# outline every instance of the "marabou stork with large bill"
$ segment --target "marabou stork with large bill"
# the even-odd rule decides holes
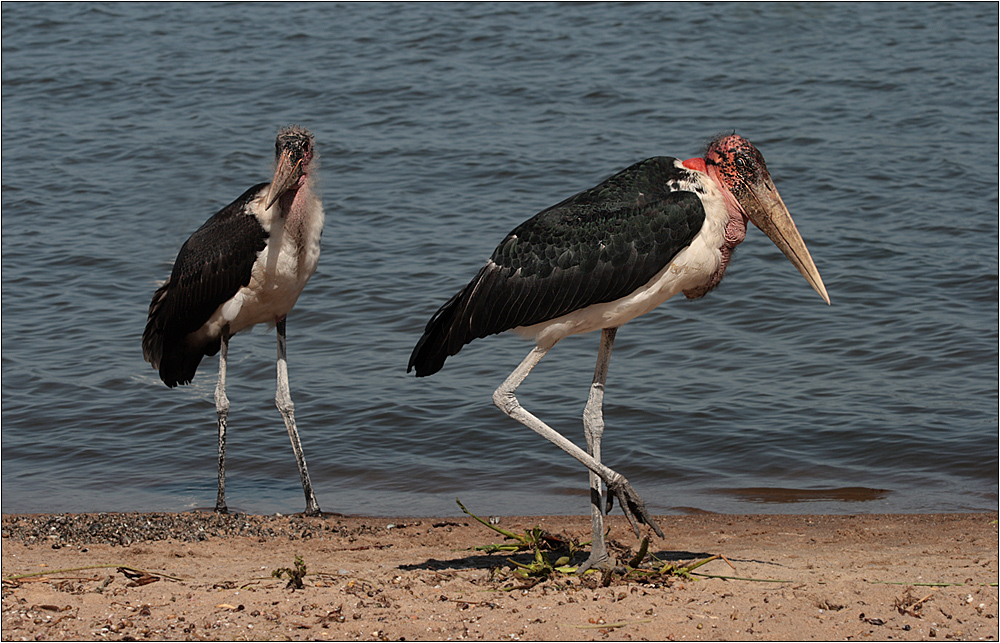
[[[623,476],[601,463],[601,439],[604,428],[602,405],[609,361],[617,328],[679,293],[697,299],[718,285],[736,247],[744,239],[748,219],[767,234],[829,305],[830,301],[818,271],[790,215],[772,181],[761,153],[747,140],[735,134],[716,137],[709,143],[704,157],[685,160],[657,156],[628,167],[603,182],[541,212],[517,227],[502,241],[480,272],[433,315],[409,358],[408,371],[415,369],[418,377],[431,375],[470,341],[512,329],[534,340],[537,345],[493,394],[493,401],[502,411],[560,447],[590,469],[591,508],[593,536],[591,554],[579,569],[613,569],[604,540],[603,511],[611,509],[615,495],[638,537],[640,521],[664,537],[634,488]],[[554,344],[567,336],[602,329],[602,334],[595,372],[583,416],[586,452],[522,407],[513,393]],[[605,510],[601,481],[608,490]]]
[[[215,397],[218,418],[219,460],[216,512],[227,513],[225,497],[225,454],[227,419],[230,405],[224,389],[230,336],[262,322],[277,327],[277,387],[275,400],[291,440],[306,499],[306,515],[321,513],[314,495],[295,421],[287,374],[285,320],[317,266],[324,218],[321,200],[314,187],[313,171],[317,163],[313,135],[299,126],[290,126],[279,131],[275,144],[276,169],[270,183],[257,184],[209,219],[182,245],[168,280],[154,292],[142,341],[144,355],[168,387],[190,383],[203,357],[219,354],[219,374]]]

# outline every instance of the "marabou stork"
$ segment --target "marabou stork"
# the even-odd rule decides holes
[[[168,388],[191,382],[203,356],[220,354],[219,375],[215,396],[218,418],[219,458],[217,512],[225,513],[225,444],[229,402],[225,390],[229,337],[262,322],[277,327],[277,381],[276,404],[284,419],[298,465],[305,496],[308,516],[321,513],[314,495],[295,422],[287,375],[285,319],[317,266],[325,213],[311,173],[317,163],[313,136],[302,127],[292,126],[280,130],[275,141],[276,170],[270,183],[258,183],[209,219],[181,247],[168,280],[154,292],[142,341],[144,358],[155,368]]]
[[[502,411],[562,448],[590,469],[593,547],[580,572],[592,568],[613,569],[604,541],[601,480],[607,485],[607,511],[616,497],[638,536],[640,521],[650,526],[662,539],[663,534],[626,478],[601,463],[600,443],[604,427],[602,405],[609,360],[617,328],[679,293],[697,299],[719,284],[735,247],[744,239],[748,219],[767,234],[829,305],[829,297],[809,252],[770,177],[762,154],[747,140],[734,134],[717,137],[709,143],[704,157],[682,161],[671,157],[654,157],[628,167],[603,182],[541,212],[518,226],[503,240],[477,275],[434,314],[410,356],[408,372],[415,368],[418,378],[440,371],[446,359],[472,340],[512,329],[535,340],[536,346],[493,394],[493,401]],[[596,368],[583,418],[588,451],[584,451],[522,407],[513,393],[548,351],[562,338],[599,329],[602,333]]]

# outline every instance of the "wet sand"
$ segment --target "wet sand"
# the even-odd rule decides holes
[[[535,562],[534,552],[488,552],[475,547],[505,543],[503,537],[469,517],[397,518],[217,515],[195,512],[179,514],[112,514],[4,515],[2,525],[2,640],[458,640],[734,640],[927,639],[998,640],[998,531],[997,514],[889,515],[691,515],[662,517],[666,540],[653,539],[638,573],[610,577],[607,587],[599,574],[576,575],[556,572],[543,579],[521,578],[508,558],[527,566]],[[566,541],[588,539],[589,518],[581,516],[503,517],[498,526],[522,534],[536,526]],[[623,561],[633,556],[639,543],[620,515],[609,518],[611,545]],[[658,573],[668,563],[680,566],[719,555],[686,575]],[[300,588],[288,587],[300,570],[296,558],[306,567]],[[586,546],[569,562],[578,564],[586,555]],[[565,552],[545,553],[551,562]]]

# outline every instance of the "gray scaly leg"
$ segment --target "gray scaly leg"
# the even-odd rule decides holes
[[[602,330],[600,347],[592,385],[583,416],[584,427],[589,453],[597,463],[601,463],[601,441],[604,430],[603,409],[603,400],[610,359],[617,328],[611,328]],[[592,526],[592,542],[590,555],[578,570],[581,574],[589,569],[608,569],[614,565],[609,558],[604,539],[604,508],[601,479],[591,470],[589,475],[591,502]]]
[[[222,331],[219,358],[219,370],[217,387],[215,393],[215,397],[218,419],[218,491],[215,511],[219,513],[228,513],[225,497],[225,457],[227,420],[230,403],[226,395],[225,388],[229,338],[229,327],[225,326]]]
[[[286,320],[283,318],[276,322],[277,336],[277,376],[276,405],[283,417],[292,445],[298,466],[306,500],[305,515],[319,515],[321,511],[314,495],[294,417],[294,406],[291,398],[288,380],[286,356]]]
[[[521,406],[514,393],[517,388],[549,350],[537,345],[494,393],[493,400],[496,406],[509,416],[555,444],[594,472],[608,486],[609,498],[616,495],[637,536],[640,536],[639,521],[648,525],[662,538],[663,534],[646,509],[644,503],[629,482],[621,475],[599,462],[592,456],[540,420]],[[598,540],[603,541],[603,532]]]

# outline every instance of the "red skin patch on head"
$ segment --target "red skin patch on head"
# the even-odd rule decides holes
[[[685,296],[692,299],[703,296],[720,282],[731,258],[733,249],[744,240],[748,218],[717,167],[721,157],[720,151],[726,149],[726,145],[743,141],[739,136],[730,136],[713,143],[706,155],[712,157],[713,165],[710,171],[704,158],[694,158],[683,161],[681,165],[690,170],[705,173],[719,189],[724,199],[729,217],[725,229],[723,244],[720,248],[720,265],[707,282],[697,287],[684,291]]]
[[[707,173],[707,169],[705,161],[703,158],[691,158],[693,159],[688,159],[682,162],[682,165],[687,168],[696,171]]]

